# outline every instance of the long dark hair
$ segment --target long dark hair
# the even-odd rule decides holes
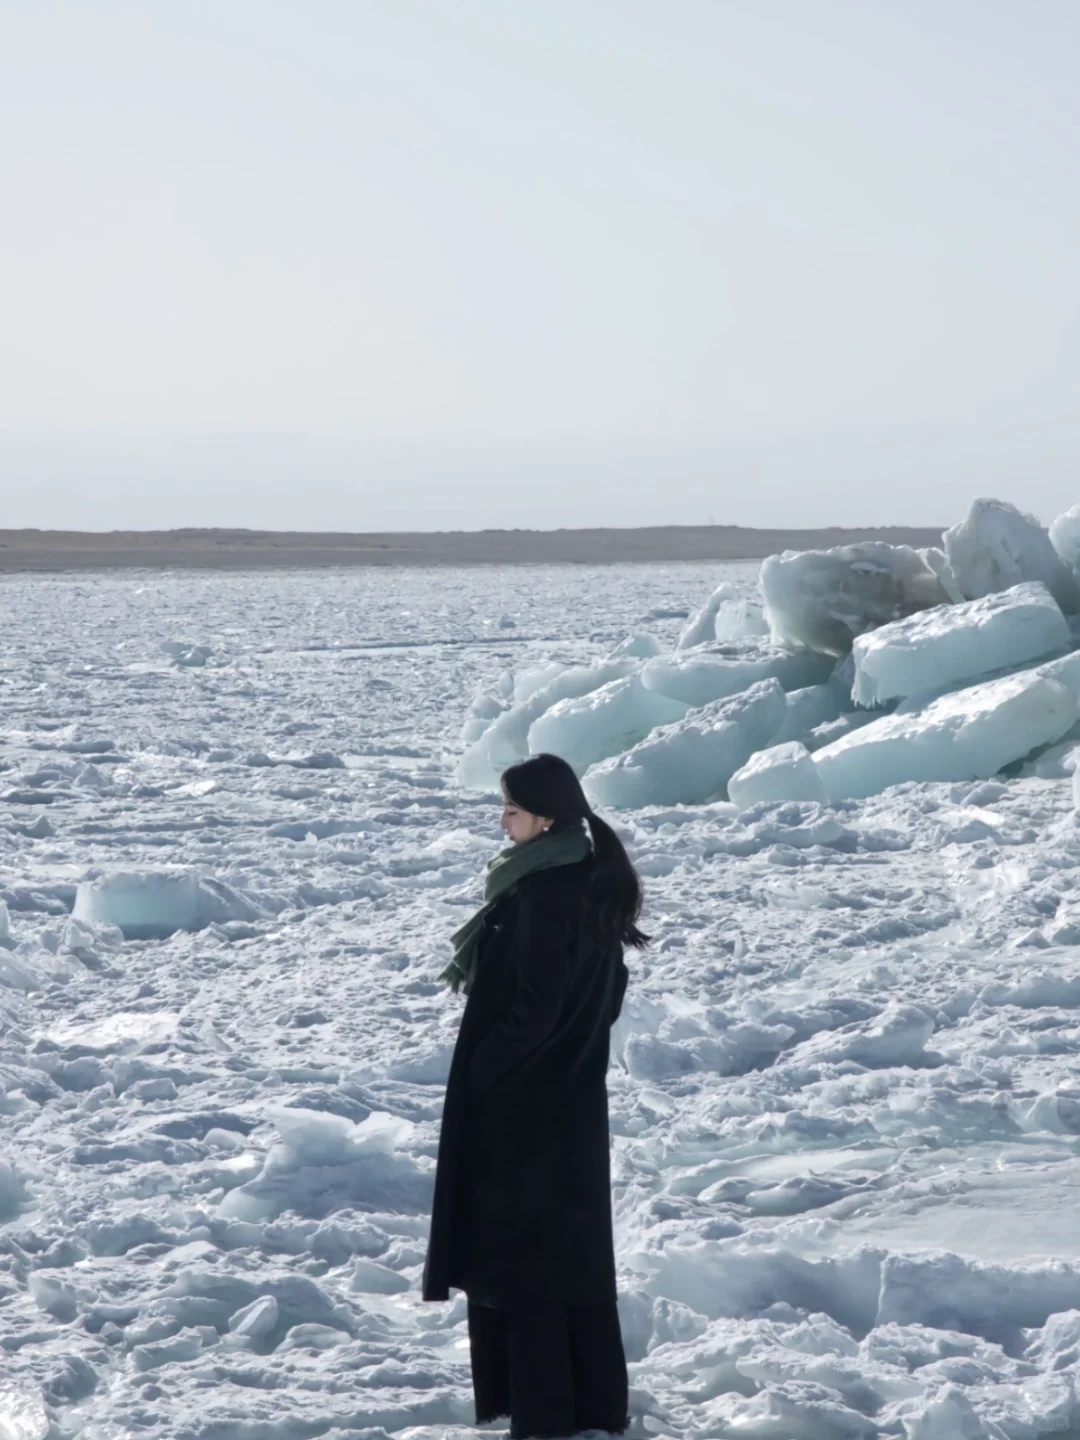
[[[534,815],[552,819],[556,826],[585,822],[591,835],[594,855],[590,886],[591,898],[605,929],[623,944],[643,949],[651,939],[636,925],[644,902],[640,879],[615,831],[592,811],[576,774],[566,761],[553,754],[541,753],[509,767],[501,777],[505,795],[517,806]]]

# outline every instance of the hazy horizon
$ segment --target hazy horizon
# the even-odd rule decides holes
[[[0,1],[0,139],[6,206],[0,234],[0,527],[103,530],[189,527],[370,531],[730,524],[770,528],[954,524],[975,494],[994,494],[1048,520],[1080,498],[1080,101],[1080,8],[1058,0],[1028,12],[1003,0],[925,0],[889,9],[848,0],[648,3],[644,0],[552,0],[540,8],[463,0],[453,6],[269,0],[5,5]]]

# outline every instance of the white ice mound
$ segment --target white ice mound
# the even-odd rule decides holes
[[[827,658],[802,649],[793,651],[766,643],[748,641],[740,643],[672,655],[647,661],[640,676],[645,687],[689,706],[700,707],[737,694],[753,684],[772,678],[776,679],[784,690],[795,690],[827,680],[833,666]]]
[[[632,747],[657,727],[677,721],[685,715],[688,706],[646,688],[637,675],[630,675],[582,696],[560,701],[533,723],[528,734],[529,753],[549,752],[561,756],[581,775],[593,764]]]
[[[288,1209],[308,1218],[322,1218],[341,1209],[422,1214],[430,1209],[432,1173],[419,1165],[407,1147],[413,1130],[410,1121],[375,1112],[359,1125],[333,1115],[299,1109],[281,1109],[273,1118],[281,1140],[272,1147],[257,1178],[229,1192],[218,1207],[220,1217],[255,1222],[270,1221]]]
[[[723,794],[729,778],[743,765],[754,751],[768,744],[786,716],[786,699],[779,681],[771,679],[753,685],[742,693],[690,712],[682,721],[661,728],[626,753],[591,767],[583,783],[588,797],[599,806],[631,808],[653,805],[702,803]]]
[[[1048,533],[1034,518],[1026,516],[1007,502],[979,499],[974,502],[965,521],[944,533],[943,542],[950,570],[960,594],[966,599],[974,599],[1007,589],[1025,581],[1042,581],[1066,614],[1073,614],[1080,608],[1080,592],[1076,579],[1055,548]]]
[[[855,677],[851,696],[860,705],[871,706],[893,698],[950,688],[984,675],[1053,654],[1071,645],[1069,628],[1060,607],[1042,583],[1027,583],[962,604],[938,606],[883,626],[854,640]]]
[[[113,872],[79,884],[72,917],[87,924],[117,926],[128,939],[165,938],[178,931],[198,931],[213,923],[223,923],[234,920],[249,921],[259,918],[262,912],[256,905],[227,884],[191,871],[149,871],[145,872]]]
[[[831,801],[868,796],[905,781],[957,781],[988,777],[1039,746],[1055,743],[1074,724],[1080,711],[1077,699],[1064,685],[1036,672],[1022,672],[941,697],[917,713],[885,716],[817,751],[814,759]]]
[[[484,790],[497,789],[500,774],[509,766],[529,754],[528,737],[530,729],[537,719],[561,700],[582,696],[636,671],[642,662],[633,658],[623,658],[598,665],[563,668],[495,718],[481,736],[462,756],[457,771],[459,782],[466,787]]]
[[[776,640],[838,657],[849,652],[854,637],[874,627],[948,601],[950,597],[925,557],[910,547],[866,541],[822,551],[787,552],[764,560],[759,577],[771,632]]]
[[[828,798],[817,766],[805,746],[796,741],[772,746],[751,756],[750,760],[730,778],[728,786],[729,799],[743,811],[756,803],[807,800],[825,804]]]

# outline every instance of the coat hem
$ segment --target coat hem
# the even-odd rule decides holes
[[[510,1440],[567,1440],[585,1431],[599,1431],[615,1437],[622,1436],[630,1426],[630,1418],[626,1417],[616,1425],[583,1423],[572,1428],[537,1432],[528,1431],[512,1426],[509,1433]],[[498,1415],[488,1417],[493,1420],[505,1417]],[[477,1424],[488,1423],[478,1418]]]

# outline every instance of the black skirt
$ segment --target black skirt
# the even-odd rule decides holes
[[[510,1311],[469,1303],[468,1316],[474,1392],[478,1425],[509,1415],[511,1440],[571,1436],[590,1429],[621,1435],[628,1425],[628,1379],[617,1309],[614,1301],[601,1305],[563,1307],[547,1302],[531,1303]]]

